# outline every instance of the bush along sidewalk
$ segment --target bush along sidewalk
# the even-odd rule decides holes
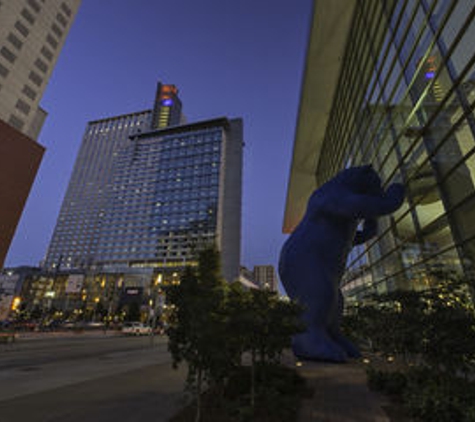
[[[216,387],[206,389],[201,398],[201,420],[205,422],[228,422],[249,421],[272,422],[294,421],[298,419],[298,414],[301,399],[308,394],[304,379],[299,376],[294,369],[285,366],[273,364],[264,369],[259,364],[255,370],[256,380],[256,386],[254,406],[251,406],[249,388],[251,366],[242,366],[234,371],[222,391],[217,391]],[[171,422],[186,422],[196,420],[196,400],[183,409],[171,419]]]
[[[420,291],[398,291],[369,298],[365,305],[351,309],[344,319],[344,327],[352,338],[357,340],[372,356],[380,356],[386,365],[370,363],[367,370],[369,387],[397,398],[403,405],[407,414],[417,420],[436,422],[462,422],[475,421],[475,314],[472,300],[466,288],[467,284],[452,274],[439,274],[431,275],[437,282],[433,287]]]
[[[294,302],[281,300],[276,293],[266,290],[244,290],[240,283],[227,284],[220,275],[219,254],[214,247],[200,253],[197,268],[188,268],[183,275],[179,284],[167,288],[167,302],[172,310],[169,320],[170,325],[167,331],[169,338],[169,346],[175,367],[185,362],[188,370],[186,387],[193,400],[193,404],[176,417],[174,421],[282,421],[295,420],[295,413],[298,409],[299,395],[303,387],[303,382],[294,369],[284,367],[280,363],[282,352],[290,346],[291,335],[303,329],[300,322],[301,307]],[[248,364],[244,365],[243,357],[247,357]]]
[[[392,397],[402,404],[406,414],[416,420],[442,422],[475,422],[475,383],[449,374],[437,374],[427,367],[418,367],[403,371],[392,371],[377,369],[369,367],[367,371],[369,388],[379,391]]]

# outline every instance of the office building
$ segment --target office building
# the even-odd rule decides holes
[[[278,291],[278,282],[276,272],[272,265],[258,265],[254,266],[253,273],[253,278],[255,282],[261,288],[269,289],[273,291]]]
[[[37,142],[40,131],[47,114],[39,104],[64,42],[80,4],[80,0],[49,1],[41,0],[0,1],[0,205],[0,267],[2,266],[44,151],[44,147]]]
[[[255,282],[253,278],[253,272],[251,271],[247,268],[241,265],[239,275],[239,279],[238,279],[242,286],[246,289],[258,289],[260,288]]]
[[[381,176],[385,185],[399,180],[406,186],[406,200],[402,207],[392,215],[379,219],[379,231],[375,238],[351,252],[342,289],[347,298],[359,300],[369,293],[387,292],[398,288],[419,289],[435,284],[448,273],[456,273],[465,279],[469,287],[474,288],[475,244],[475,136],[475,119],[473,113],[475,94],[475,48],[473,42],[475,34],[475,3],[468,1],[418,1],[414,2],[369,0],[365,1],[315,1],[308,47],[283,230],[288,233],[298,224],[310,193],[345,167],[371,163]]]
[[[240,256],[242,141],[242,123],[240,119],[219,118],[182,125],[181,105],[176,87],[159,83],[153,109],[95,121],[88,124],[45,261],[46,268],[64,269],[95,268],[102,271],[115,271],[126,268],[153,268],[161,271],[176,272],[185,266],[195,264],[197,251],[209,243],[216,243],[221,251],[223,271],[226,278],[231,281],[238,277]]]

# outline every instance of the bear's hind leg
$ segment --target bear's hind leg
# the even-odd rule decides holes
[[[361,354],[356,346],[339,332],[336,333],[332,331],[331,336],[336,343],[340,345],[340,346],[346,353],[350,358],[360,358]]]
[[[314,360],[336,362],[344,362],[347,360],[348,356],[344,349],[328,335],[324,329],[316,327],[308,328],[306,332],[294,336],[292,342],[292,347],[295,355],[299,358],[305,360]]]

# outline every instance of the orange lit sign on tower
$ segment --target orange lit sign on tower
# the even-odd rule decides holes
[[[176,86],[171,84],[161,84],[159,81],[157,88],[153,113],[152,118],[152,128],[159,129],[174,125],[179,124],[181,112],[181,102],[178,97],[178,90]]]

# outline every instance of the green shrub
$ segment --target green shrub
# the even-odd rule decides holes
[[[475,383],[444,373],[437,373],[428,368],[418,368],[412,370],[408,373],[407,386],[402,396],[405,408],[411,416],[423,421],[448,422],[475,422]]]
[[[429,382],[425,385],[415,384],[410,384],[403,396],[404,405],[410,415],[423,421],[438,422],[462,422],[464,419],[463,407],[460,402],[459,398],[447,391],[439,385],[433,382]]]
[[[231,375],[226,384],[224,394],[218,395],[216,390],[217,386],[207,391],[203,396],[203,422],[249,422],[253,421],[266,422],[284,422],[297,420],[301,400],[307,389],[305,381],[294,368],[290,368],[275,364],[264,365],[258,365],[256,377],[257,386],[256,390],[256,403],[254,407],[250,405],[248,385],[251,367],[240,367]],[[172,418],[172,422],[192,421],[195,404],[193,403]]]
[[[467,287],[470,283],[454,274],[438,272],[430,274],[431,287],[420,291],[398,290],[382,294],[366,296],[362,304],[347,308],[342,323],[342,329],[350,338],[357,339],[357,343],[370,349],[392,355],[397,354],[408,363],[416,363],[423,362],[437,372],[460,373],[468,375],[473,372],[475,359],[475,309]]]
[[[368,384],[369,388],[373,390],[382,392],[386,394],[397,395],[402,395],[407,385],[407,376],[403,372],[395,371],[390,372],[378,370],[371,367],[367,369]]]
[[[475,422],[475,404],[472,405],[467,407],[465,411],[464,418],[464,422]]]
[[[383,371],[371,367],[367,369],[368,383],[369,388],[387,394],[401,397],[404,407],[409,415],[417,420],[431,422],[475,422],[475,383],[446,373],[435,372],[429,367],[412,368],[407,373],[396,371]]]
[[[368,386],[371,390],[378,391],[383,391],[383,389],[385,381],[385,372],[370,367],[366,370]]]

